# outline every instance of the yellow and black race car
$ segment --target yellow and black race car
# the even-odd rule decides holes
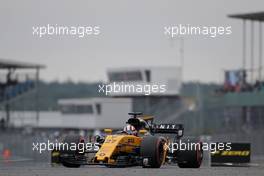
[[[177,163],[179,167],[186,168],[199,168],[203,159],[202,143],[198,142],[199,146],[188,150],[171,150],[171,146],[183,141],[182,137],[184,128],[182,124],[153,124],[153,117],[142,116],[142,113],[134,112],[136,113],[128,113],[133,117],[129,118],[124,129],[113,134],[109,128],[104,131],[108,134],[104,136],[99,136],[95,139],[98,145],[96,150],[89,150],[81,151],[77,148],[79,147],[55,150],[52,153],[52,161],[55,162],[60,163],[67,167],[79,167],[82,165],[104,165],[108,167],[118,167],[139,166],[151,168],[159,168],[164,164],[170,164]],[[83,137],[76,135],[65,136],[63,144],[68,144],[70,145],[75,144],[75,146],[87,146]],[[159,134],[166,134],[166,137],[157,135]],[[184,141],[190,142],[189,140]]]

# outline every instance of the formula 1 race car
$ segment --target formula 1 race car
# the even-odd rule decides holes
[[[143,116],[142,113],[134,112],[136,113],[129,113],[132,117],[127,120],[126,125],[122,131],[118,131],[113,134],[112,129],[105,129],[105,136],[97,136],[96,141],[98,143],[97,150],[81,151],[77,148],[71,149],[67,148],[67,149],[54,150],[52,153],[52,160],[67,167],[79,167],[82,165],[103,165],[109,167],[116,167],[139,166],[151,168],[159,168],[164,164],[170,164],[177,163],[180,168],[199,168],[202,162],[203,154],[202,147],[202,143],[195,141],[199,146],[188,150],[172,150],[172,145],[178,144],[184,141],[190,144],[191,140],[182,139],[184,129],[182,124],[153,124],[153,117]],[[77,147],[80,144],[86,145],[84,138],[78,135],[70,135],[65,137],[63,142],[69,144],[76,144]],[[166,136],[160,136],[157,134],[163,134]]]

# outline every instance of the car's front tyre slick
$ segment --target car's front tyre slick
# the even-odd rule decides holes
[[[79,143],[84,143],[84,139],[79,135],[68,135],[70,136],[66,136],[63,142],[63,143],[68,145],[69,146],[73,144],[74,143],[77,147]],[[67,157],[65,158],[61,158],[61,162],[63,166],[72,168],[76,168],[80,167],[80,164],[74,163],[74,161],[72,161],[72,158],[67,158]],[[76,150],[71,150],[68,148],[69,149],[65,149],[60,151],[61,155],[65,155],[65,154],[70,156],[73,157],[74,157],[79,154],[77,153],[80,151]]]
[[[144,137],[141,143],[140,150],[140,154],[142,158],[142,165],[143,167],[156,168],[160,168],[164,161],[165,157],[164,158],[165,153],[164,148],[165,143],[165,139],[161,137],[151,136],[146,136],[148,137]]]

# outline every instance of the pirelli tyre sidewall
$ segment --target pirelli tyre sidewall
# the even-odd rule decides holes
[[[178,150],[175,157],[177,158],[178,166],[181,168],[198,168],[201,166],[203,158],[202,142],[198,140],[192,139],[181,139],[181,142],[187,144],[193,144],[195,143],[197,147],[193,147],[190,149],[182,150]]]
[[[147,137],[143,137],[140,148],[140,155],[142,158],[142,167],[156,168],[160,168],[163,163],[165,158],[164,155],[165,153],[164,146],[166,142],[165,138],[156,136],[145,136]]]
[[[64,165],[66,167],[71,167],[75,168],[80,167],[80,164],[74,163],[74,160],[77,155],[80,155],[78,150],[75,150],[65,149],[60,151],[60,156],[61,154],[60,160],[63,166]],[[69,135],[64,138],[63,143],[67,143],[69,146],[73,143],[77,144],[76,145],[76,146],[80,143],[85,143],[84,138],[79,135]]]

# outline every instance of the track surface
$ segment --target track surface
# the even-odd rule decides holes
[[[258,164],[257,166],[245,167],[202,167],[198,169],[181,169],[176,166],[164,166],[159,169],[144,169],[140,167],[120,168],[109,168],[94,166],[86,166],[79,168],[66,168],[62,166],[51,167],[50,164],[44,163],[35,163],[31,161],[22,161],[10,162],[6,163],[0,161],[0,176],[142,176],[167,176],[171,175],[176,176],[222,176],[264,176],[264,164]]]

